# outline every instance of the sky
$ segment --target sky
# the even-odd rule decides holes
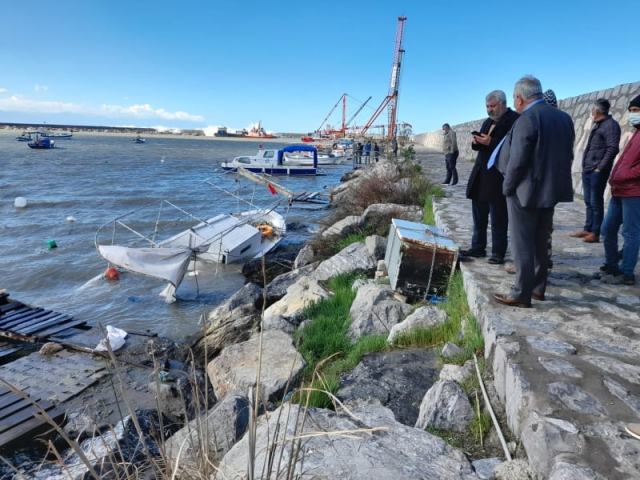
[[[484,98],[489,91],[502,88],[510,100],[514,81],[526,74],[533,74],[562,98],[640,80],[640,64],[637,60],[638,22],[639,0],[472,1],[464,0],[401,0],[393,1],[327,0],[322,2],[231,0],[188,1],[56,0],[22,2],[3,0],[0,7],[0,122],[51,123],[168,127],[185,129],[225,126],[231,129],[246,128],[259,121],[268,132],[310,132],[316,129],[344,92],[348,94],[347,117],[351,116],[365,99],[373,97],[353,123],[363,126],[388,94],[398,18],[406,15],[403,44],[405,50],[400,79],[398,119],[412,124],[414,134],[437,129],[445,122],[453,124],[485,117]],[[327,123],[340,124],[341,108],[336,109]],[[385,111],[375,123],[387,123]]]

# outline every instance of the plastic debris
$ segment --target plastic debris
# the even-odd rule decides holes
[[[98,344],[94,350],[100,352],[108,351],[107,345],[107,341],[108,341],[112,351],[116,351],[122,347],[125,343],[125,339],[127,335],[127,332],[121,329],[108,325],[106,328],[107,333],[107,337],[102,339]]]
[[[68,223],[72,223],[76,222],[76,218],[72,216],[68,216],[67,215],[66,220]]]
[[[17,208],[25,208],[27,205],[27,199],[24,197],[16,197],[14,201],[14,206]]]
[[[46,242],[49,249],[53,249],[58,247],[57,243],[56,242],[54,239],[49,239],[51,240],[47,240],[47,242]]]

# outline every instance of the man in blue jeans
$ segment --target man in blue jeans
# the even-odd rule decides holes
[[[640,250],[640,94],[629,103],[629,123],[635,130],[614,168],[609,181],[612,196],[605,219],[602,226],[606,263],[600,268],[605,275],[603,280],[607,283],[634,285],[635,281],[634,271],[638,260],[638,254]],[[621,269],[619,263],[618,232],[622,224],[624,243]]]
[[[621,132],[619,124],[609,114],[610,104],[608,100],[601,98],[595,101],[592,107],[593,124],[583,158],[582,165],[583,169],[582,176],[583,194],[586,207],[586,221],[583,229],[573,233],[572,237],[581,238],[588,243],[599,243],[600,231],[604,213],[604,194],[608,178],[615,158],[618,152]]]

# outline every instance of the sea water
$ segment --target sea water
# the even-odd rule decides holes
[[[142,331],[149,330],[178,340],[200,329],[199,317],[232,294],[245,283],[240,265],[198,264],[195,272],[190,272],[178,291],[179,301],[167,305],[158,295],[167,284],[161,280],[124,272],[117,282],[108,282],[101,276],[108,265],[95,249],[95,234],[99,227],[128,212],[136,210],[128,219],[146,235],[153,235],[161,201],[168,200],[199,218],[209,218],[218,214],[250,209],[247,200],[261,207],[272,205],[278,199],[265,188],[222,171],[219,164],[239,155],[255,154],[260,142],[180,137],[168,138],[149,136],[145,144],[134,144],[133,137],[76,133],[71,140],[56,140],[56,149],[34,150],[15,140],[16,132],[2,131],[0,135],[0,284],[15,300],[69,314],[92,325],[98,323]],[[277,210],[285,215],[288,227],[286,242],[303,242],[315,229],[326,211],[295,206],[288,209],[284,200]],[[277,177],[276,181],[294,191],[328,191],[351,166],[326,167],[327,175],[314,177]],[[175,229],[184,229],[196,223],[164,205],[161,217]],[[27,199],[26,208],[16,208],[14,201],[18,196]],[[235,198],[205,183],[205,179],[239,197]],[[102,241],[111,242],[111,230],[110,226],[103,231]],[[264,148],[278,148],[285,143],[267,143]]]

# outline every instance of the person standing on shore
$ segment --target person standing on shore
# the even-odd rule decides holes
[[[364,151],[363,155],[364,157],[364,163],[369,165],[370,161],[371,149],[372,147],[370,139],[365,145],[364,147]]]
[[[445,161],[447,174],[443,184],[448,185],[456,185],[458,182],[458,175],[456,167],[456,164],[459,153],[457,142],[456,134],[454,130],[452,130],[449,124],[445,123],[442,127],[443,133],[443,152],[445,156]]]
[[[601,270],[605,275],[604,281],[608,283],[621,283],[627,285],[635,285],[634,273],[640,249],[640,95],[631,100],[628,108],[629,112],[629,123],[635,130],[628,142],[623,152],[613,168],[609,181],[612,196],[602,227],[602,231],[606,261]],[[618,249],[618,234],[621,224],[623,228],[624,245],[622,256],[622,270],[619,266],[620,257]]]
[[[508,220],[506,200],[502,192],[503,175],[497,170],[495,165],[488,167],[489,160],[493,152],[507,134],[518,117],[517,113],[507,107],[506,94],[500,90],[496,90],[489,93],[486,97],[486,108],[489,117],[482,124],[479,135],[473,135],[472,149],[478,152],[475,163],[468,180],[466,195],[472,202],[473,230],[471,248],[459,251],[462,257],[486,257],[487,231],[489,215],[491,219],[492,245],[492,255],[488,261],[493,264],[503,264],[507,248]]]
[[[541,82],[533,76],[525,76],[516,82],[514,89],[514,106],[520,115],[504,142],[497,150],[499,170],[504,173],[503,192],[506,197],[509,217],[509,227],[516,271],[515,283],[508,294],[495,293],[493,297],[498,303],[510,306],[529,308],[533,299],[544,301],[548,271],[548,240],[553,222],[554,207],[558,202],[573,202],[573,190],[571,172],[575,134],[572,119],[568,114],[544,102]]]
[[[593,104],[591,114],[593,119],[593,123],[583,158],[582,165],[583,170],[582,175],[583,195],[586,208],[586,220],[583,229],[569,235],[575,238],[582,238],[585,243],[599,243],[600,231],[604,213],[604,193],[614,160],[619,151],[621,131],[619,124],[609,115],[610,104],[607,99],[599,98]]]

